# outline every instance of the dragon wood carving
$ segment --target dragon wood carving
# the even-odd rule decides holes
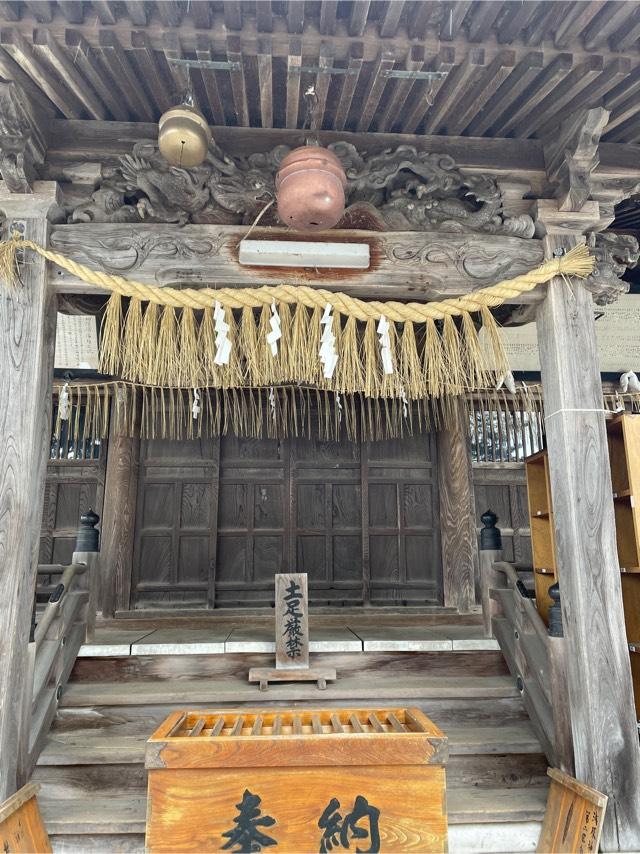
[[[275,194],[275,176],[281,162],[290,150],[288,146],[278,146],[267,152],[237,158],[224,153],[213,143],[203,165],[189,169],[170,166],[159,153],[157,145],[151,141],[136,143],[131,154],[121,157],[119,165],[104,174],[101,184],[86,201],[72,209],[69,222],[133,222],[239,224],[250,224]],[[341,142],[328,146],[342,162],[348,179],[346,224],[360,213],[377,221],[378,227],[385,230],[422,230],[450,232],[481,232],[531,238],[535,225],[528,215],[507,216],[504,212],[500,188],[493,178],[479,175],[462,175],[450,155],[420,152],[414,146],[402,145],[374,155],[362,154],[350,143]],[[277,224],[277,216],[273,208],[263,220],[262,224]]]

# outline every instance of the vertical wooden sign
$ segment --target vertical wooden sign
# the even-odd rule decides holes
[[[319,689],[325,689],[327,680],[336,680],[336,669],[323,666],[310,666],[309,661],[308,586],[307,573],[284,573],[275,575],[275,630],[276,668],[251,668],[248,677],[250,682],[260,682],[260,690],[267,690],[269,681],[316,681]]]
[[[275,575],[276,646],[276,669],[309,668],[308,592],[307,573],[292,574],[284,573]]]

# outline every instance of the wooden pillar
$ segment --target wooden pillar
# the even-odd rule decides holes
[[[500,531],[496,524],[497,517],[491,510],[487,510],[482,516],[483,526],[480,533],[479,570],[480,597],[482,608],[484,632],[486,638],[493,637],[492,621],[495,610],[495,603],[491,597],[491,590],[499,586],[498,582],[502,580],[502,574],[493,567],[496,562],[502,560],[503,552]]]
[[[104,616],[113,617],[117,610],[129,608],[136,518],[140,444],[140,437],[119,435],[112,407],[111,428],[108,446],[101,532],[101,609]],[[139,418],[136,418],[136,431],[139,426]]]
[[[628,651],[625,633],[608,452],[594,324],[594,308],[591,295],[580,281],[566,282],[558,277],[548,285],[547,294],[538,311],[537,323],[556,540],[556,553],[566,647],[566,670],[577,778],[609,796],[602,838],[603,850],[640,851],[640,758]],[[567,249],[584,239],[580,235],[599,221],[598,203],[588,201],[579,212],[559,212],[556,201],[539,201],[537,216],[547,258],[563,247]]]
[[[0,624],[2,637],[0,649],[0,802],[12,794],[23,781],[18,780],[19,748],[28,723],[22,715],[25,694],[33,687],[27,683],[29,631],[34,598],[45,475],[51,431],[51,394],[55,337],[56,299],[47,287],[46,262],[39,256],[27,250],[21,269],[22,284],[12,291],[0,282]],[[34,182],[33,193],[10,193],[5,183],[0,183],[0,208],[7,218],[6,228],[20,230],[25,237],[46,246],[48,235],[48,214],[58,201],[58,186],[52,182]]]
[[[461,612],[467,612],[475,603],[475,584],[478,562],[478,556],[471,458],[469,448],[469,434],[463,401],[455,401],[452,407],[453,415],[448,425],[438,433],[437,441],[438,453],[438,476],[440,507],[440,523],[443,575],[444,606],[457,608]]]

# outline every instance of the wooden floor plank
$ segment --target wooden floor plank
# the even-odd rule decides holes
[[[144,833],[146,810],[146,797],[134,797],[114,796],[107,798],[95,797],[71,800],[39,798],[40,807],[48,833],[55,834]],[[447,795],[449,824],[496,822],[520,822],[541,820],[546,803],[547,787],[528,787],[504,789],[449,789]]]
[[[146,797],[112,796],[107,798],[93,797],[82,799],[39,799],[39,805],[47,831],[51,834],[69,833],[74,834],[127,833],[144,833],[146,822]]]
[[[142,733],[130,736],[100,734],[59,734],[55,733],[50,734],[39,759],[39,765],[136,764],[144,761],[146,734]],[[475,726],[446,728],[445,732],[449,739],[449,755],[527,753],[541,753],[541,747],[531,725],[525,721],[517,725],[505,726]]]
[[[380,702],[390,698],[398,700],[441,698],[489,698],[518,696],[514,680],[507,676],[465,677],[398,677],[388,674],[383,682],[362,677],[348,676],[339,679],[320,694],[315,685],[289,683],[275,684],[269,687],[268,692],[260,694],[257,688],[240,678],[229,677],[224,679],[198,680],[131,681],[122,683],[86,682],[69,684],[61,699],[61,707],[132,705],[182,703],[191,707],[205,703],[211,706],[225,703],[254,701],[258,704],[273,701],[317,700],[318,704],[323,704],[325,700],[338,699],[353,702],[370,699]]]
[[[63,737],[50,734],[39,758],[38,765],[77,765],[110,764],[134,764],[144,762],[146,737],[142,735],[136,736],[125,736],[111,735]]]
[[[449,789],[447,793],[448,819],[450,824],[514,821],[536,821],[542,819],[546,805],[548,788],[536,787],[497,789],[482,789],[470,787],[462,789]]]

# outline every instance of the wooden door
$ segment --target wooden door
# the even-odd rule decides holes
[[[215,587],[215,602],[217,606],[259,606],[271,603],[274,598],[274,574],[288,571],[287,527],[288,463],[288,443],[270,439],[259,440],[227,436],[221,439],[220,496],[218,511],[218,536]]]
[[[365,562],[363,528],[362,445],[348,442],[326,442],[298,439],[291,442],[291,515],[292,525],[290,547],[291,571],[308,573],[309,597],[312,604],[358,605],[365,601]]]
[[[303,439],[259,440],[227,436],[220,439],[188,442],[142,441],[134,559],[132,607],[267,607],[273,604],[274,575],[278,572],[308,572],[310,600],[315,606],[441,604],[442,574],[437,521],[438,503],[433,436],[424,436],[377,443],[324,442]]]
[[[367,492],[367,518],[364,525],[366,540],[364,553],[368,555],[370,599],[372,605],[442,604],[442,566],[438,522],[437,474],[435,470],[435,434],[423,434],[407,438],[368,443],[363,478]]]
[[[206,607],[212,602],[211,590],[215,575],[215,541],[217,529],[217,497],[219,474],[219,439],[202,439],[192,441],[146,440],[141,442],[140,469],[138,491],[132,586],[134,606],[138,608],[169,607]]]

